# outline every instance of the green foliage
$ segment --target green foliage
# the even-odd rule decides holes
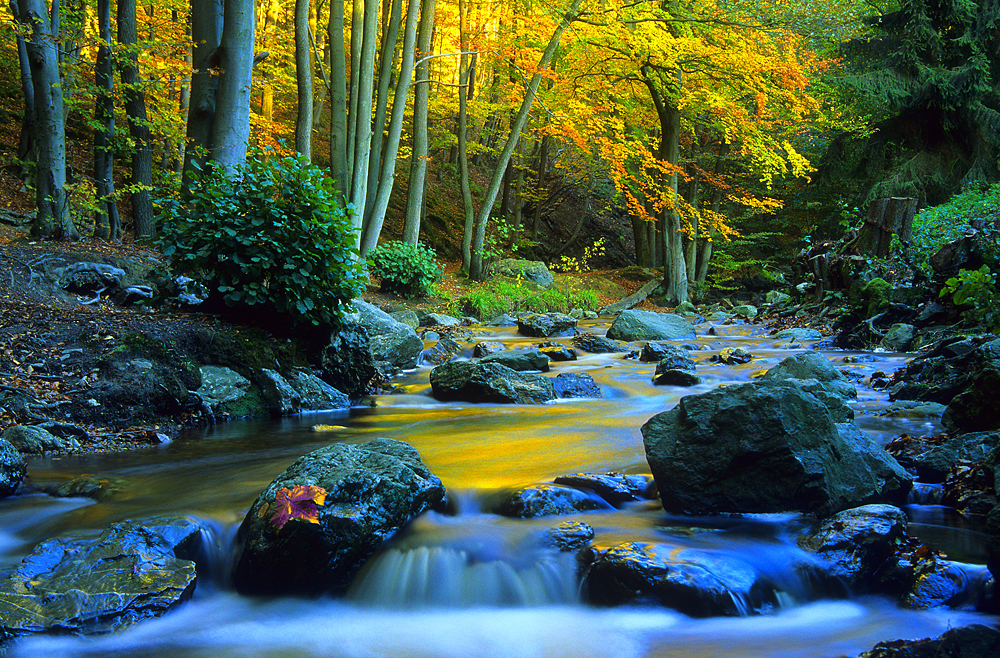
[[[956,195],[947,203],[921,210],[914,218],[911,241],[908,247],[911,264],[928,277],[934,276],[928,260],[945,244],[960,238],[970,230],[972,221],[983,220],[990,224],[995,224],[1000,217],[1000,183],[987,187],[971,187]],[[981,254],[990,262],[997,265],[1000,255],[993,248],[993,253]]]
[[[601,301],[597,293],[591,290],[562,289],[554,288],[538,291],[516,280],[500,279],[492,279],[476,286],[461,297],[458,303],[464,312],[486,319],[506,313],[533,312],[560,312],[567,313],[573,309],[594,310],[601,306]]]
[[[368,257],[369,270],[381,279],[380,290],[410,297],[427,295],[435,283],[441,280],[444,268],[436,259],[436,252],[430,247],[420,243],[413,245],[399,240],[381,244],[369,252]]]
[[[958,306],[965,306],[970,308],[974,320],[992,331],[1000,329],[1000,296],[997,292],[996,283],[996,275],[991,272],[989,266],[984,265],[977,270],[969,270],[961,269],[957,276],[948,279],[939,294],[941,298],[951,297],[951,301]]]
[[[187,199],[167,198],[156,202],[161,216],[161,231],[154,244],[170,259],[173,273],[187,273],[204,281],[212,296],[219,296],[229,306],[243,308],[261,306],[313,324],[327,323],[336,324],[346,308],[364,289],[362,268],[358,262],[351,219],[332,181],[317,167],[294,157],[274,157],[260,151],[249,154],[245,165],[230,179],[215,168],[192,186]]]
[[[560,256],[560,262],[553,264],[553,269],[560,272],[568,272],[585,273],[591,271],[591,263],[594,259],[605,255],[605,238],[601,237],[592,244],[585,247],[583,255],[579,258]]]
[[[727,291],[739,288],[738,280],[752,277],[758,274],[769,276],[768,266],[774,264],[761,255],[765,253],[776,254],[776,248],[767,246],[778,233],[762,231],[737,237],[725,242],[717,241],[711,260],[707,284],[712,289]]]

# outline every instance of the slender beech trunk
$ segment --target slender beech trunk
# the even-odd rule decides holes
[[[31,30],[25,45],[31,69],[32,93],[34,108],[33,122],[35,133],[36,175],[36,218],[32,225],[32,234],[38,237],[72,240],[80,239],[80,235],[73,222],[64,187],[66,183],[66,151],[63,115],[63,102],[58,68],[57,37],[45,0],[21,0],[19,20]]]
[[[121,241],[121,230],[113,180],[113,143],[115,128],[113,95],[113,74],[111,56],[111,0],[98,0],[97,11],[99,38],[100,43],[95,64],[95,83],[96,87],[95,112],[96,128],[94,132],[94,177],[97,206],[94,218],[94,238],[116,241]]]
[[[216,96],[216,114],[213,124],[210,157],[226,175],[232,176],[245,161],[250,130],[249,126],[250,98],[254,52],[255,17],[253,0],[225,0],[223,12],[223,29],[220,40],[219,53],[219,64],[221,71]]]
[[[417,65],[413,109],[413,145],[408,187],[406,212],[402,240],[415,245],[418,241],[424,203],[424,197],[428,152],[428,137],[427,128],[430,64],[426,59]],[[431,54],[436,0],[422,0],[417,50],[423,59]]]
[[[469,172],[467,152],[467,109],[470,87],[470,78],[473,71],[469,63],[468,46],[468,0],[459,0],[460,42],[459,83],[459,110],[457,134],[458,140],[458,151],[459,177],[465,217],[462,246],[462,268],[467,273],[471,266],[471,249],[475,216],[475,212],[469,180]]]
[[[366,202],[364,220],[365,226],[370,222],[375,202],[386,140],[385,129],[389,90],[392,77],[392,69],[402,10],[402,0],[386,0],[386,9],[392,13],[384,26],[380,56],[377,90],[375,97],[375,114],[372,123],[372,133],[371,154],[368,165]]]
[[[361,252],[363,256],[377,245],[393,185],[395,165],[405,113],[407,97],[411,86],[414,64],[416,36],[420,2],[416,0],[409,0],[405,25],[399,75],[397,81],[382,162],[381,172],[371,214],[365,225]]]
[[[331,124],[329,137],[330,163],[331,175],[337,188],[346,196],[349,190],[349,182],[347,148],[349,140],[347,125],[347,105],[346,54],[344,46],[344,2],[335,1],[330,4],[327,37],[331,48],[330,97]]]
[[[152,157],[150,124],[146,108],[145,95],[142,89],[138,69],[136,10],[136,0],[118,0],[117,12],[118,32],[118,41],[123,50],[121,61],[120,77],[125,98],[125,109],[130,132],[133,142],[130,192],[135,232],[138,237],[149,237],[155,235],[155,222],[151,198],[152,184]]]
[[[191,99],[186,132],[186,148],[183,180],[185,188],[189,187],[195,179],[205,172],[216,111],[216,95],[218,83],[219,47],[223,26],[223,0],[191,0],[192,18],[193,64],[191,84]]]
[[[535,73],[529,82],[525,97],[512,125],[510,134],[498,160],[476,219],[472,248],[472,261],[469,274],[473,280],[482,281],[486,275],[483,265],[483,246],[485,239],[486,227],[501,184],[504,172],[525,124],[542,78],[541,73]],[[562,34],[576,17],[586,0],[572,0],[568,9],[562,13],[562,17],[538,64],[538,71],[547,68],[559,44]]]
[[[350,70],[351,74],[349,95],[348,100],[349,106],[347,118],[347,165],[346,170],[347,178],[346,189],[349,197],[353,192],[353,183],[356,171],[354,161],[357,137],[356,133],[361,64],[361,53],[363,45],[364,17],[364,5],[367,0],[353,0],[350,39]]]
[[[351,175],[352,187],[350,200],[356,210],[353,219],[356,229],[356,245],[360,250],[361,244],[364,215],[368,190],[368,167],[372,146],[372,109],[374,86],[374,67],[378,36],[378,20],[379,0],[365,0],[364,5],[363,33],[362,37],[357,109],[355,118],[355,153],[353,161],[354,170]]]
[[[295,150],[307,159],[311,161],[311,135],[313,120],[313,80],[311,52],[309,33],[309,20],[310,0],[295,0],[294,34],[297,93],[297,113],[295,127]]]
[[[34,106],[32,78],[25,38],[22,34],[17,34],[16,38],[19,66],[20,80],[24,102],[24,110],[17,154],[18,160],[26,160],[32,157],[32,143],[34,112]],[[12,15],[15,20],[20,20],[20,12],[17,0],[10,0],[9,4]],[[22,164],[22,172],[27,168]]]

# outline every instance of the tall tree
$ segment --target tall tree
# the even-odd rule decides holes
[[[191,0],[191,30],[193,45],[191,91],[190,107],[186,129],[187,147],[185,151],[184,180],[185,185],[190,185],[193,178],[205,171],[216,112],[216,101],[219,78],[219,48],[223,27],[223,0]]]
[[[113,152],[112,148],[115,129],[113,95],[113,74],[111,56],[111,0],[98,0],[97,12],[99,36],[100,42],[95,67],[95,79],[97,90],[95,101],[95,120],[97,124],[94,133],[94,176],[96,197],[98,205],[94,217],[94,238],[109,239],[116,242],[121,240],[121,230],[113,179]]]
[[[118,41],[123,50],[120,76],[125,97],[125,106],[129,129],[132,139],[131,200],[136,236],[149,237],[155,235],[155,222],[151,198],[152,184],[152,159],[150,122],[147,114],[145,94],[139,77],[137,44],[138,38],[136,19],[136,0],[118,0],[117,14],[118,24]]]
[[[430,61],[427,57],[431,54],[436,4],[436,0],[422,0],[417,50],[420,55],[420,61],[416,69],[416,87],[414,93],[413,128],[413,144],[409,176],[406,212],[402,239],[405,243],[416,244],[418,240],[424,204],[424,192],[427,168],[428,153],[428,103],[430,80]]]
[[[296,81],[298,97],[295,130],[295,150],[311,162],[311,135],[313,123],[313,79],[309,21],[310,7],[310,0],[295,0],[295,19],[294,24]]]
[[[218,52],[220,73],[216,101],[216,114],[213,124],[210,151],[211,159],[225,172],[231,174],[245,161],[250,131],[249,119],[252,72],[254,61],[254,46],[255,24],[254,0],[225,0],[223,12],[223,28]]]
[[[58,65],[58,30],[52,26],[58,25],[58,0],[53,0],[51,16],[45,0],[20,0],[19,20],[30,29],[25,45],[31,69],[32,99],[34,105],[35,159],[36,217],[32,225],[32,234],[39,237],[74,240],[81,237],[74,224],[65,189],[66,179],[66,147],[63,114],[63,102]]]

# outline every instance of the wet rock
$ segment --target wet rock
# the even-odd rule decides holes
[[[769,370],[758,379],[763,382],[774,381],[796,381],[815,380],[823,388],[845,399],[857,399],[857,391],[844,374],[837,370],[831,362],[823,354],[813,351],[806,351],[786,358]]]
[[[563,515],[600,509],[607,509],[611,507],[607,502],[592,493],[573,488],[551,484],[540,484],[530,486],[514,492],[502,499],[495,512],[503,516],[519,518],[532,518],[546,516]]]
[[[861,654],[861,658],[980,658],[1000,655],[1000,631],[984,625],[977,624],[949,630],[938,638],[911,641],[901,640],[879,643],[872,649]]]
[[[918,574],[915,581],[903,599],[904,604],[913,609],[926,609],[940,607],[974,609],[979,603],[980,596],[985,589],[983,582],[989,574],[984,568],[977,573],[970,573],[969,569],[970,565],[959,565],[943,560],[936,560],[934,568],[927,572]]]
[[[744,304],[734,307],[732,310],[733,315],[741,317],[752,321],[758,314],[758,310],[754,305]]]
[[[577,355],[576,351],[563,345],[556,343],[544,343],[537,346],[537,349],[548,357],[552,361],[560,362],[573,361],[577,361]]]
[[[40,490],[50,495],[58,497],[85,497],[94,499],[98,501],[104,501],[112,499],[125,488],[125,482],[120,479],[90,475],[84,475],[57,484],[39,486]]]
[[[905,323],[896,323],[891,325],[880,342],[880,346],[884,349],[893,352],[905,352],[912,346],[916,333],[914,325]]]
[[[352,301],[358,312],[346,314],[344,319],[359,323],[367,332],[374,366],[385,374],[392,374],[402,370],[415,368],[424,343],[417,335],[413,328],[392,318],[389,314],[371,304],[356,299]]]
[[[772,338],[781,339],[786,339],[795,341],[820,340],[824,337],[818,330],[810,328],[802,328],[794,327],[780,330],[772,334]]]
[[[436,313],[430,312],[432,313],[420,313],[420,326],[434,326],[455,327],[460,326],[462,321],[457,318],[443,314]]]
[[[933,324],[946,322],[949,317],[948,309],[936,301],[932,301],[925,304],[921,307],[918,315],[914,322],[918,327],[925,327]]]
[[[616,318],[607,332],[608,338],[627,342],[669,340],[694,337],[695,333],[692,325],[685,319],[679,315],[629,309],[621,312]]]
[[[960,269],[977,269],[981,263],[981,259],[976,254],[976,240],[978,232],[973,230],[970,234],[949,242],[944,245],[934,254],[929,259],[929,264],[936,274],[943,279],[957,274]]]
[[[94,634],[118,630],[149,618],[160,616],[190,598],[195,588],[196,568],[193,558],[201,542],[202,527],[187,519],[155,519],[142,522],[126,522],[112,525],[97,539],[60,538],[43,541],[0,584],[0,638],[10,638],[34,633],[75,634]]]
[[[900,437],[886,446],[887,451],[894,456],[901,465],[914,471],[922,483],[942,483],[954,466],[962,461],[972,463],[983,461],[1000,443],[1000,432],[983,432],[981,433],[969,433],[956,436],[940,435],[933,437]]]
[[[545,538],[548,543],[563,552],[577,552],[589,546],[595,534],[593,527],[580,521],[566,521],[547,531]]]
[[[614,605],[652,601],[694,617],[737,616],[770,610],[777,603],[773,588],[748,564],[734,557],[722,556],[690,549],[680,549],[673,545],[630,542],[616,546],[602,553],[591,566],[584,583],[587,600],[598,605]]]
[[[994,486],[994,470],[982,460],[974,462],[960,461],[954,463],[944,482],[942,493],[942,503],[955,509],[966,516],[985,518],[998,503],[997,492]]]
[[[300,397],[300,409],[305,410],[324,410],[347,409],[350,405],[350,401],[347,395],[333,387],[315,375],[303,369],[298,368],[292,370],[286,379]]]
[[[554,479],[554,483],[585,490],[591,490],[609,503],[617,507],[629,503],[651,498],[652,480],[651,476],[627,474],[611,472],[604,474],[581,473],[561,476]]]
[[[342,391],[352,399],[357,399],[365,394],[371,381],[376,377],[376,368],[369,346],[369,337],[366,329],[358,323],[348,321],[343,323],[339,330],[332,332],[330,341],[320,354],[321,378],[337,390]]]
[[[597,354],[610,353],[624,353],[629,351],[628,347],[617,341],[601,336],[585,333],[574,336],[570,339],[572,344],[577,348],[588,352]]]
[[[687,369],[695,369],[695,363],[687,350],[665,342],[655,341],[649,341],[642,348],[639,359],[643,362],[660,362],[665,360],[669,360],[669,367]]]
[[[443,401],[492,402],[507,403],[538,404],[556,399],[556,394],[551,379],[541,375],[518,372],[499,363],[488,363],[459,362],[453,361],[434,368],[429,375],[433,398]]]
[[[665,364],[669,366],[670,360],[663,360],[657,366],[652,381],[654,385],[663,386],[674,386],[687,387],[694,386],[700,383],[700,379],[693,370],[676,368],[664,367]]]
[[[503,343],[495,341],[483,341],[476,344],[473,349],[473,358],[480,358],[488,355],[506,351],[506,347]]]
[[[896,506],[872,504],[842,511],[822,521],[814,531],[799,538],[798,543],[801,547],[816,554],[826,564],[826,574],[843,582],[855,593],[870,592],[879,580],[880,573],[886,566],[896,551],[898,545],[906,536],[907,518],[904,512]]]
[[[967,386],[949,402],[942,419],[945,428],[954,432],[973,432],[1000,429],[1000,396],[996,395],[1000,388],[1000,339],[982,345],[973,353],[974,361]]]
[[[200,368],[202,385],[195,391],[210,408],[215,415],[228,415],[234,417],[251,417],[264,415],[266,408],[264,402],[253,388],[249,380],[229,368],[217,366],[203,366]]]
[[[890,400],[909,400],[932,401],[947,405],[973,381],[987,359],[983,350],[985,339],[957,337],[943,341],[928,352],[915,358],[895,375],[895,382],[890,391]]]
[[[903,418],[918,419],[932,417],[940,418],[946,409],[945,405],[933,402],[926,402],[907,400],[898,400],[891,403],[880,415],[895,418]],[[873,381],[877,380],[873,373]]]
[[[238,536],[239,553],[233,577],[238,591],[245,594],[293,595],[343,592],[361,567],[383,542],[411,519],[442,501],[445,491],[439,479],[426,468],[416,450],[405,443],[389,439],[376,439],[362,445],[334,444],[300,457],[271,483],[257,498],[241,525]],[[279,530],[273,519],[277,509],[276,498],[279,489],[292,489],[299,485],[321,486],[326,492],[325,503],[319,507],[316,524],[298,519],[289,521]]]
[[[746,364],[753,360],[753,356],[749,351],[742,347],[725,347],[712,361],[728,365]]]
[[[23,480],[27,471],[25,462],[21,454],[9,441],[0,438],[0,497],[10,496],[14,494]]]
[[[415,330],[420,327],[420,319],[415,311],[411,309],[405,309],[397,311],[391,312],[390,315],[393,319],[409,326]]]
[[[266,369],[261,369],[258,374],[261,390],[265,401],[273,414],[282,415],[291,415],[299,412],[301,407],[301,399],[299,394],[284,377],[274,370]]]
[[[528,350],[514,350],[498,352],[484,356],[480,359],[479,363],[496,363],[520,372],[533,371],[548,372],[550,357],[538,349],[530,349]]]
[[[517,321],[518,332],[524,336],[537,337],[548,337],[568,335],[574,333],[577,325],[577,320],[569,315],[558,313],[546,313],[542,314],[528,314],[520,316]]]
[[[647,458],[666,511],[694,515],[727,512],[764,512],[797,511],[827,514],[869,502],[904,502],[912,479],[892,457],[850,422],[845,422],[848,406],[830,394],[824,398],[788,381],[735,385],[683,398],[672,410],[658,414],[641,427]]]
[[[552,287],[554,281],[554,277],[544,262],[521,259],[502,259],[492,266],[492,273],[496,275],[527,280],[546,288]]]
[[[453,359],[462,353],[462,346],[455,341],[446,337],[444,337],[439,340],[430,348],[422,352],[419,359],[422,364],[439,365]]]
[[[503,314],[496,316],[483,323],[485,326],[500,327],[506,327],[517,326],[518,322],[517,319],[507,314]]]
[[[552,379],[552,383],[556,394],[559,398],[602,398],[602,393],[600,387],[596,384],[591,375],[587,373],[561,373]]]
[[[2,438],[7,441],[22,454],[28,454],[41,455],[50,451],[74,450],[80,447],[79,442],[72,437],[66,438],[52,434],[44,428],[36,426],[16,425],[9,428],[3,432]]]

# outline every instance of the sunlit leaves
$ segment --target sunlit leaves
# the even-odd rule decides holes
[[[324,488],[310,485],[298,485],[290,489],[283,487],[275,491],[274,512],[271,517],[272,522],[279,531],[291,520],[300,520],[315,524],[319,523],[318,519],[319,507],[325,504],[325,500],[327,493]]]

